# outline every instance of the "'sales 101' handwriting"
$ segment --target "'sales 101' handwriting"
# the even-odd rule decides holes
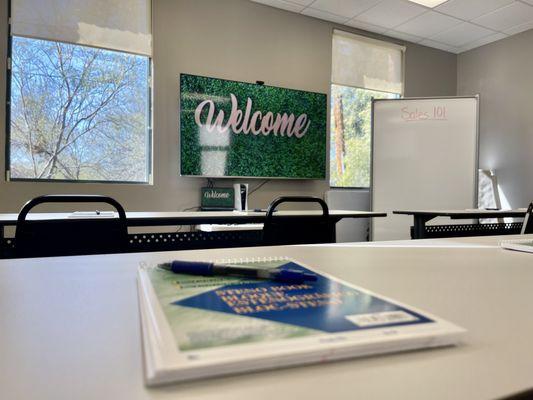
[[[413,110],[408,107],[403,107],[401,110],[401,119],[407,122],[413,121],[438,120],[447,120],[447,108],[444,106],[434,106],[431,110],[427,111],[416,108]]]

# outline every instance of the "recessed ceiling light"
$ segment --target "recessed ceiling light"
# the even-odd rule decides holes
[[[431,8],[433,8],[447,1],[448,0],[409,0],[409,1]]]

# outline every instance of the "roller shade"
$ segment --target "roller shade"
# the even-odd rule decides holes
[[[400,94],[403,94],[403,59],[405,47],[341,31],[335,29],[333,37],[332,72],[332,82],[335,84]]]
[[[12,35],[85,45],[151,56],[152,51],[151,26],[151,0],[11,0]]]

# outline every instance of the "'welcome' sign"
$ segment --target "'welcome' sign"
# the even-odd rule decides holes
[[[326,168],[326,130],[327,112],[326,95],[274,87],[182,74],[180,79],[181,91],[180,136],[181,174],[191,176],[218,177],[246,177],[324,179]]]

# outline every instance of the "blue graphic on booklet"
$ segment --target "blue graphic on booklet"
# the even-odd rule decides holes
[[[317,281],[300,284],[284,284],[273,281],[260,281],[252,282],[248,280],[241,283],[233,283],[172,303],[181,306],[256,318],[328,332],[338,332],[426,323],[434,321],[420,314],[317,274]],[[287,262],[278,268],[285,269],[296,269],[316,274],[297,263]]]

